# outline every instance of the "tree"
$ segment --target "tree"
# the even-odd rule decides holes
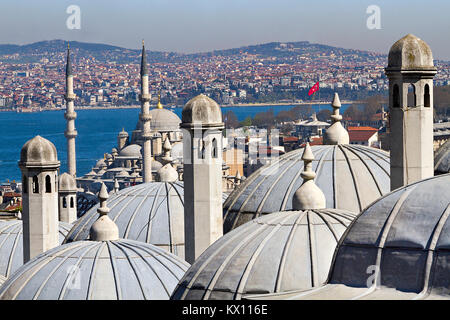
[[[230,110],[225,113],[224,118],[225,127],[228,129],[231,128],[236,128],[239,126],[239,122],[237,117],[235,113],[231,110]]]
[[[243,121],[241,121],[239,125],[242,127],[252,126],[252,120],[250,116],[246,117]]]
[[[292,110],[281,110],[276,116],[276,122],[278,123],[291,121],[295,120],[295,116],[293,112],[290,111]]]
[[[330,118],[331,112],[332,114],[331,110],[327,109],[321,109],[317,114],[317,119],[324,122],[328,121]]]

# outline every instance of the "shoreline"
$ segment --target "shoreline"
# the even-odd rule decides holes
[[[219,106],[227,108],[232,107],[250,107],[279,106],[297,106],[320,105],[329,105],[331,102],[315,101],[309,102],[278,102],[256,103],[223,104]],[[142,107],[139,105],[123,105],[119,106],[75,106],[74,110],[103,110],[126,109],[138,109]],[[48,111],[57,111],[66,110],[65,106],[64,108],[43,108],[36,110],[19,112],[15,110],[6,110],[2,109],[0,112],[9,112],[28,113],[32,113]],[[350,101],[342,100],[341,103],[343,104],[364,103],[359,101]],[[165,106],[164,109],[172,109],[181,108],[184,106]]]

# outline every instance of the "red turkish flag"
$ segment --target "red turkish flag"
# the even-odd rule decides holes
[[[308,93],[309,97],[310,96],[315,92],[319,90],[319,81],[312,86]]]

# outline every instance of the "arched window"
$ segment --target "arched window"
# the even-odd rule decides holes
[[[410,107],[414,107],[417,105],[416,102],[416,92],[415,87],[413,84],[409,84],[408,87],[407,102],[407,106]]]
[[[72,196],[70,199],[70,208],[74,208],[74,199]]]
[[[45,179],[45,190],[46,188],[45,192],[47,193],[51,193],[52,192],[51,189],[51,179],[49,175],[47,175]]]
[[[393,107],[396,108],[400,108],[400,101],[399,86],[396,84],[394,84],[393,91]]]
[[[38,178],[37,176],[33,176],[33,183],[32,181],[33,187],[33,193],[39,193],[39,183]]]
[[[424,91],[424,106],[426,107],[430,107],[430,89],[428,84],[425,84]]]
[[[216,138],[213,138],[212,143],[212,150],[211,155],[212,153],[212,158],[216,158],[218,157],[217,152],[218,152],[217,147],[217,142]]]
[[[66,197],[63,197],[63,199],[62,204],[63,208],[67,208],[67,202]]]
[[[28,179],[24,176],[22,177],[22,181],[23,187],[22,185],[23,191],[23,193],[28,193]]]

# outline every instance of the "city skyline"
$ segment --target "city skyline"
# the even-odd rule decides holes
[[[415,1],[400,1],[393,2],[383,1],[350,1],[344,5],[326,0],[319,3],[287,0],[278,1],[276,5],[268,1],[219,1],[209,2],[198,0],[186,2],[175,0],[169,2],[157,1],[134,1],[124,4],[117,1],[98,1],[94,3],[85,1],[60,1],[56,3],[45,0],[38,3],[22,0],[11,3],[2,3],[0,7],[3,14],[0,27],[9,31],[1,36],[0,43],[22,44],[54,39],[63,39],[87,42],[106,43],[127,48],[137,48],[142,38],[146,40],[148,48],[155,51],[168,51],[184,53],[205,52],[271,42],[307,41],[352,49],[357,49],[378,52],[387,52],[387,45],[408,33],[412,33],[421,38],[426,39],[432,48],[436,59],[450,60],[450,43],[441,40],[444,36],[443,30],[450,30],[450,23],[445,14],[450,8],[450,4],[440,0],[433,1],[433,5],[423,6],[423,2]],[[81,12],[80,29],[67,29],[66,22],[70,14],[66,13],[67,8],[73,5],[78,6]],[[366,24],[370,14],[365,11],[373,4],[380,8],[380,29],[369,29]]]

